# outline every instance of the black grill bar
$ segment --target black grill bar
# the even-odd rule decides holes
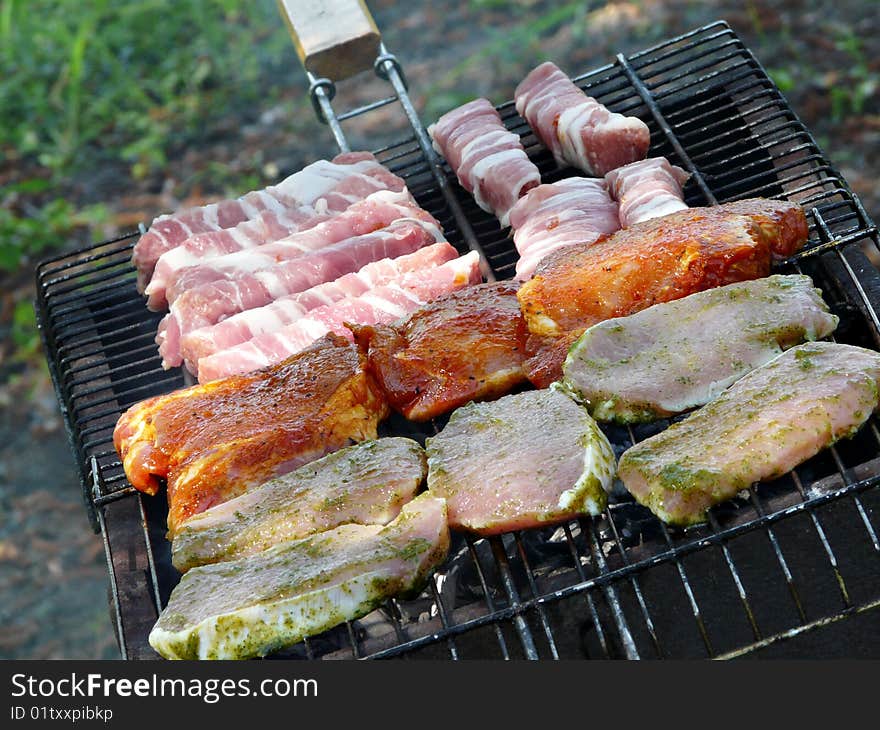
[[[806,622],[806,617],[802,602],[793,577],[787,561],[784,556],[778,540],[771,526],[766,525],[765,530],[777,560],[783,573],[787,585],[801,622]],[[764,518],[766,514],[754,485],[749,486],[749,496],[756,513],[759,518]]]
[[[589,591],[585,591],[584,594],[592,621],[595,628],[600,645],[606,658],[610,657],[611,653],[605,631],[601,621],[594,601],[592,595]],[[563,527],[571,555],[579,578],[582,583],[588,583],[588,578],[581,564],[578,550],[569,525]]]
[[[808,514],[825,552],[836,579],[843,603],[845,608],[850,607],[851,603],[849,592],[841,572],[837,558],[830,544],[825,531],[814,508],[811,505],[808,509]],[[805,505],[810,503],[796,468],[791,473],[791,477]]]
[[[728,546],[726,541],[722,540],[720,545],[725,561],[734,583],[749,624],[756,640],[760,640],[762,635],[759,629],[745,589],[737,569],[734,563]],[[708,511],[708,522],[713,532],[718,533],[721,529],[716,517],[712,510]]]
[[[454,217],[461,233],[470,249],[479,252],[482,272],[487,281],[495,281],[495,276],[488,262],[484,251],[473,231],[469,220],[463,212],[457,199],[451,192],[447,178],[441,172],[440,162],[422,122],[409,97],[401,67],[398,60],[381,44],[380,55],[375,64],[376,73],[391,84],[413,130],[417,143],[430,167],[431,173]]]
[[[515,533],[514,537],[520,560],[524,566],[532,596],[536,597],[540,595],[536,582],[534,574],[530,565],[528,556],[519,533]],[[546,613],[543,606],[538,605],[537,611],[544,634],[549,646],[552,658],[558,660],[559,655]]]
[[[466,540],[469,553],[476,570],[485,601],[490,613],[495,613],[497,609],[492,598],[491,591],[488,586],[485,574],[475,547],[473,538],[467,535]],[[493,628],[502,653],[502,657],[506,660],[511,659],[507,645],[500,627],[496,624]]]
[[[613,585],[608,584],[603,589],[614,619],[624,650],[624,654],[627,659],[639,659],[640,657],[625,617],[616,591]],[[607,574],[609,570],[604,556],[603,556],[601,543],[594,520],[590,520],[587,532],[590,551],[600,574]]]
[[[660,643],[646,603],[641,590],[637,576],[631,574],[628,579],[631,585],[647,630],[650,636],[658,658],[662,658],[665,654]],[[607,517],[608,526],[612,533],[615,546],[625,566],[631,565],[626,546],[622,540],[614,519],[614,510],[607,510]]]
[[[539,658],[535,642],[528,625],[520,610],[522,603],[515,583],[512,576],[510,567],[501,538],[494,537],[489,539],[491,549],[500,577],[502,585],[507,595],[509,604],[514,609],[514,623],[527,659],[534,660]]]
[[[472,651],[472,636],[490,636],[503,658],[569,657],[573,652],[571,638],[560,633],[556,611],[577,604],[576,618],[604,657],[742,656],[879,607],[880,585],[865,599],[865,581],[850,580],[851,559],[829,514],[841,503],[854,511],[850,535],[859,538],[875,561],[880,549],[870,503],[880,495],[880,473],[866,464],[880,455],[880,429],[872,418],[862,453],[841,443],[773,483],[752,485],[745,498],[712,510],[708,525],[683,531],[668,528],[617,492],[602,517],[574,521],[540,539],[525,531],[491,538],[465,538],[451,559],[454,572],[439,571],[417,604],[390,601],[374,615],[303,643],[294,653],[314,659],[340,652],[351,657],[391,657],[440,648],[453,659]],[[616,111],[640,115],[650,127],[653,156],[666,155],[693,175],[686,189],[689,204],[716,203],[760,195],[797,201],[807,210],[811,238],[805,250],[778,265],[779,271],[809,272],[847,326],[838,335],[844,341],[880,348],[880,277],[862,252],[867,247],[878,253],[878,229],[757,61],[726,24],[719,21],[574,78],[577,85]],[[174,582],[159,502],[144,498],[128,483],[111,438],[117,416],[137,401],[184,385],[180,371],[163,371],[152,344],[161,314],[147,312],[128,263],[137,233],[45,260],[37,269],[37,313],[44,345],[94,526],[103,532],[120,650],[126,659],[153,656],[145,638]],[[516,258],[510,236],[461,189],[449,167],[437,155],[409,97],[401,63],[383,47],[374,70],[391,85],[394,94],[337,114],[334,108],[335,85],[310,76],[312,101],[342,151],[349,149],[342,123],[398,101],[413,133],[374,152],[382,162],[404,179],[418,202],[442,222],[449,240],[461,250],[478,250],[487,279],[510,277]],[[764,622],[766,597],[750,583],[749,565],[739,560],[739,540],[759,532],[784,601],[793,608],[790,626],[781,630]],[[749,637],[731,647],[721,632],[700,561],[711,556],[721,566],[713,577],[743,609],[736,613]],[[819,588],[798,573],[799,552],[788,533],[801,520],[829,577],[831,607],[818,614],[811,604]],[[547,183],[576,172],[559,167],[509,102],[497,107],[506,125],[518,134]],[[671,625],[654,580],[663,565],[672,577],[663,594],[678,593],[691,617]],[[609,428],[609,437],[619,450],[650,435],[650,430]],[[693,645],[677,648],[688,631],[693,631]],[[377,621],[385,628],[371,637]]]
[[[880,598],[867,603],[847,608],[837,614],[819,619],[803,624],[785,632],[778,633],[747,646],[741,647],[718,656],[715,658],[725,660],[739,658],[753,652],[803,635],[837,623],[848,618],[880,608]]]

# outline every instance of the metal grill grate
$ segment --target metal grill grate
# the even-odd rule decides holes
[[[871,513],[880,508],[880,431],[874,418],[853,440],[837,444],[778,480],[751,488],[747,495],[712,510],[709,524],[682,532],[669,529],[626,496],[616,496],[602,517],[486,539],[455,537],[448,562],[417,601],[393,601],[371,615],[305,641],[283,654],[291,658],[420,656],[525,658],[739,656],[880,607],[880,546]],[[718,22],[578,77],[577,84],[615,111],[641,116],[651,127],[651,156],[664,155],[694,174],[685,191],[690,205],[705,205],[758,195],[798,201],[809,213],[809,247],[777,268],[810,274],[841,321],[839,340],[875,348],[880,347],[880,277],[863,251],[878,246],[877,228],[755,59],[726,24]],[[37,309],[46,350],[94,526],[103,532],[120,647],[125,658],[155,658],[145,639],[177,579],[164,536],[165,500],[143,499],[127,482],[110,438],[118,416],[134,402],[184,385],[180,371],[162,371],[153,340],[159,316],[146,311],[129,260],[135,234],[43,262],[37,269]],[[414,128],[412,137],[377,151],[380,160],[405,179],[420,204],[436,216],[457,248],[480,250],[487,279],[511,277],[516,258],[512,242],[457,184],[446,164],[436,156],[408,96],[401,66],[383,47],[375,68],[395,92],[386,99],[337,115],[332,108],[333,83],[312,77],[312,99],[342,150],[347,148],[342,122],[397,101]],[[566,177],[508,102],[498,108],[509,129],[518,132],[546,182]],[[607,427],[606,432],[618,453],[667,425],[662,422],[633,428]],[[431,433],[393,417],[384,431],[423,438]]]

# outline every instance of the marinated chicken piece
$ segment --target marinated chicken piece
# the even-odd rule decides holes
[[[425,452],[418,443],[407,438],[391,437],[362,443],[337,451],[197,515],[188,520],[176,534],[172,547],[172,563],[182,572],[199,565],[234,559],[264,550],[286,541],[335,528],[343,524],[385,525],[398,516],[403,506],[414,498],[426,475]]]
[[[267,550],[235,560],[194,568],[182,576],[149,636],[149,642],[160,654],[169,659],[243,659],[261,656],[368,613],[390,598],[417,595],[448,552],[449,538],[444,501],[424,494],[404,506],[399,516],[387,526],[346,525],[299,540],[288,541]]]
[[[277,475],[283,474],[354,441],[376,439],[377,423],[388,414],[387,403],[353,344],[331,334],[301,353],[271,368],[180,390],[136,404],[120,417],[114,432],[114,442],[129,480],[138,490],[155,495],[163,478],[167,480],[169,509],[168,524],[170,537],[191,516],[239,495]]]
[[[352,326],[356,341],[368,358],[368,368],[380,384],[393,408],[411,420],[422,421],[435,417],[471,400],[487,399],[506,393],[526,379],[523,371],[525,327],[516,296],[517,285],[505,282],[473,286],[437,299],[416,311],[406,319],[392,325]]]
[[[623,454],[618,467],[619,476],[631,494],[663,520],[671,524],[688,525],[704,521],[707,508],[731,498],[755,482],[781,476],[836,441],[853,435],[877,407],[880,382],[880,353],[858,347],[818,341],[794,347],[739,380],[715,400],[664,431],[632,447]]]
[[[773,256],[788,256],[805,244],[808,232],[806,219],[800,207],[793,203],[758,199],[705,208],[694,208],[634,225],[589,246],[575,245],[554,253],[542,261],[534,277],[522,286],[518,295],[531,336],[527,346],[529,379],[541,388],[559,378],[568,348],[587,327],[608,319],[632,314],[654,304],[671,301],[708,288],[768,276]]]
[[[596,420],[626,423],[647,421],[675,414],[709,402],[740,377],[805,339],[814,340],[828,336],[836,327],[839,319],[831,314],[809,276],[775,276],[699,292],[672,302],[657,304],[631,316],[607,320],[588,329],[571,349],[563,367],[564,385],[585,403]]]
[[[587,412],[559,390],[554,388],[506,396],[494,402],[469,404],[456,410],[443,430],[427,441],[429,493],[446,499],[450,527],[486,535],[553,524],[587,514],[596,515],[604,509],[615,471],[614,453],[605,436]]]

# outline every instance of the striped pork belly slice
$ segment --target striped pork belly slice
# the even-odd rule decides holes
[[[417,442],[404,438],[393,437],[360,443],[330,454],[191,518],[176,534],[172,547],[172,562],[181,573],[196,566],[234,559],[264,550],[289,540],[302,538],[349,523],[364,525],[385,525],[396,518],[403,506],[414,498],[427,473],[425,452]]]
[[[245,221],[253,219],[268,211],[283,214],[286,210],[309,206],[324,206],[317,202],[338,188],[343,196],[351,183],[346,178],[360,180],[364,175],[380,179],[384,188],[402,189],[403,182],[378,163],[373,155],[367,152],[338,154],[332,161],[321,160],[290,176],[277,185],[248,193],[240,198],[188,209],[156,218],[147,232],[140,238],[133,251],[132,263],[138,271],[138,289],[143,292],[148,283],[159,257],[195,234],[232,228]]]
[[[532,383],[541,388],[562,377],[562,366],[569,347],[589,327],[607,319],[630,315],[647,307],[718,286],[768,276],[774,256],[783,252],[789,255],[804,245],[808,232],[805,215],[797,204],[777,200],[755,200],[704,208],[693,208],[633,225],[591,245],[572,245],[550,254],[541,263],[532,278],[517,293],[530,333],[526,346],[528,357],[526,369]]]
[[[294,322],[274,332],[261,335],[241,344],[198,360],[198,376],[201,383],[232,375],[244,373],[276,363],[305,348],[315,340],[330,332],[353,339],[349,325],[372,325],[388,323],[403,318],[431,299],[480,282],[479,256],[475,251],[433,269],[408,274],[395,283],[373,288],[357,296],[346,297],[334,303],[316,308]]]
[[[247,341],[262,334],[274,332],[294,322],[313,309],[334,303],[346,297],[358,296],[373,288],[394,282],[409,273],[429,270],[458,257],[456,249],[445,240],[394,259],[384,259],[369,263],[356,272],[347,274],[333,281],[318,285],[305,291],[280,298],[269,304],[236,314],[214,325],[197,329],[181,339],[181,353],[186,367],[193,375],[198,375],[198,360]]]
[[[199,567],[185,573],[148,637],[150,644],[163,656],[170,659],[243,659],[261,656],[369,613],[391,598],[406,598],[418,595],[432,573],[444,560],[450,547],[444,500],[423,494],[404,506],[399,517],[386,526],[345,525],[299,540],[290,540],[264,551],[238,559]]]
[[[778,275],[696,293],[672,302],[658,304],[627,317],[606,320],[589,328],[570,350],[563,367],[564,385],[582,401],[596,420],[630,423],[666,417],[707,403],[742,376],[804,340],[816,340],[830,335],[836,327],[839,319],[831,313],[809,277],[801,275]]]
[[[530,72],[515,90],[515,101],[517,110],[560,164],[567,164],[578,168],[591,175],[602,176],[613,169],[645,158],[650,145],[650,132],[646,124],[636,117],[622,115],[611,111],[578,88],[553,62],[545,62]]]
[[[518,198],[541,181],[539,170],[528,158],[517,134],[507,131],[499,114],[487,99],[479,98],[445,114],[428,130],[436,150],[446,158],[462,186],[472,194],[480,207],[498,218],[502,226],[507,226],[510,211]]]
[[[173,537],[177,529],[193,515],[240,495],[274,477],[291,471],[352,442],[375,439],[378,422],[388,414],[387,403],[373,378],[365,370],[365,360],[348,340],[330,334],[299,354],[261,372],[186,388],[140,402],[121,415],[114,431],[114,443],[130,483],[144,493],[157,494],[163,478],[167,482],[169,535]]]
[[[511,226],[514,230],[514,242],[520,257],[516,266],[516,279],[525,280],[531,276],[540,260],[551,252],[575,243],[588,244],[620,229],[617,203],[612,200],[604,180],[593,178],[573,177],[551,184],[544,184],[532,189],[518,201],[511,212],[510,219]]]
[[[520,529],[546,526],[585,515],[597,515],[604,509],[615,472],[614,454],[609,442],[587,411],[556,388],[505,396],[494,402],[468,404],[456,410],[443,430],[436,436],[427,440],[429,494],[447,499],[449,527],[484,535],[490,535]]]
[[[630,493],[665,522],[682,526],[705,521],[707,509],[736,495],[758,481],[778,478],[837,440],[854,435],[877,407],[880,378],[880,353],[853,346],[818,341],[794,347],[740,379],[714,401],[664,431],[628,449],[620,459],[619,476]]]
[[[516,296],[517,284],[509,282],[497,282],[473,286],[439,298],[420,308],[403,321],[387,325],[353,327],[357,344],[368,356],[370,370],[382,387],[391,406],[409,419],[421,422],[443,414],[469,401],[493,398],[507,393],[526,379],[524,369],[526,328]]]
[[[181,338],[196,329],[214,324],[234,314],[265,305],[283,296],[300,292],[358,270],[368,263],[385,258],[395,258],[443,240],[441,231],[432,224],[413,219],[399,219],[387,227],[371,233],[353,237],[324,248],[261,270],[241,273],[233,279],[213,282],[185,291],[172,305],[169,312],[160,324],[156,340],[165,368],[179,366],[182,362],[180,347]]]
[[[239,273],[258,270],[349,238],[378,230],[401,218],[416,218],[440,226],[433,217],[419,207],[406,189],[397,192],[382,190],[352,204],[338,214],[320,219],[306,230],[295,230],[253,246],[232,248],[208,257],[194,256],[187,248],[191,242],[166,253],[158,263],[147,293],[155,292],[170,304],[184,291],[212,281],[233,278]]]
[[[620,206],[619,213],[621,227],[627,227],[654,218],[687,209],[682,188],[691,174],[669,163],[667,159],[662,157],[642,160],[610,171],[605,176],[611,193]]]

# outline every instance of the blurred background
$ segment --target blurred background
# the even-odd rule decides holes
[[[317,122],[307,95],[304,75],[273,0],[0,0],[0,487],[0,658],[114,658],[118,656],[107,604],[107,577],[101,541],[89,528],[72,457],[42,355],[32,309],[34,264],[44,257],[135,229],[158,214],[263,187],[334,151],[329,131]],[[388,48],[402,60],[416,106],[426,124],[448,109],[482,94],[497,104],[511,98],[516,83],[538,62],[550,59],[573,75],[719,18],[727,20],[753,51],[875,218],[880,214],[880,15],[876,1],[791,2],[786,0],[577,2],[473,0],[409,2],[368,1]],[[407,124],[394,105],[351,122],[345,129],[354,147],[375,147],[399,137]],[[388,86],[367,73],[341,85],[337,109],[387,96]]]

